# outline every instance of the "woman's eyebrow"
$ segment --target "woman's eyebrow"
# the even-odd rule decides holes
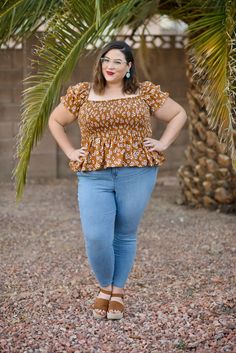
[[[119,58],[117,59],[113,59],[114,60],[118,60],[122,61],[123,60]],[[109,56],[105,56],[103,57],[107,58],[111,60],[111,58],[107,57]]]

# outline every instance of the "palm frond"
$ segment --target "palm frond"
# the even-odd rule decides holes
[[[172,12],[171,16],[176,19],[180,19],[189,24],[187,31],[189,39],[186,49],[190,51],[195,69],[195,75],[200,78],[201,84],[203,88],[202,98],[205,98],[206,108],[208,115],[209,127],[217,132],[220,142],[226,143],[229,152],[231,156],[233,168],[236,170],[236,155],[234,139],[234,125],[236,94],[236,89],[235,85],[236,79],[236,68],[235,64],[236,56],[236,7],[233,1],[229,0],[219,1],[209,0],[203,1],[180,1],[181,5],[178,10]]]
[[[94,11],[95,5],[94,0],[87,1],[86,5],[81,1],[65,1],[62,13],[59,17],[57,13],[48,25],[48,29],[42,40],[41,46],[35,47],[39,59],[31,61],[39,67],[37,73],[26,78],[23,82],[28,86],[23,92],[22,114],[19,131],[17,136],[16,151],[15,157],[20,159],[13,171],[13,177],[16,177],[16,197],[18,201],[21,198],[26,181],[27,172],[31,151],[41,137],[47,124],[50,113],[54,104],[57,102],[62,84],[69,78],[75,66],[79,56],[83,54],[86,47],[89,43],[93,44],[108,30],[118,29],[129,21],[130,17],[141,11],[143,4],[141,0],[109,1],[101,7],[101,19],[99,28],[96,31],[96,20]]]
[[[235,62],[235,40],[234,25],[235,27],[235,8],[232,7],[232,2],[226,0],[225,7],[218,13],[206,14],[210,21],[210,26],[206,28],[206,21],[202,21],[201,19],[189,26],[189,32],[194,33],[198,32],[199,34],[191,38],[189,44],[194,50],[194,54],[196,58],[196,72],[204,78],[203,82],[204,90],[204,96],[208,97],[206,108],[208,115],[209,127],[216,130],[220,141],[226,143],[231,154],[232,164],[236,170],[236,157],[234,140],[233,135],[233,112],[235,109],[235,88],[233,87],[236,79]]]
[[[99,28],[101,20],[101,1],[99,0],[95,0],[95,6],[96,22],[96,26],[95,24],[96,30]]]
[[[38,27],[45,23],[51,16],[55,14],[55,11],[59,10],[63,0],[49,0],[51,1],[40,0],[36,1],[32,0],[6,0],[0,9],[0,46],[6,43],[9,39],[13,39],[14,41],[18,42],[32,35],[36,31]]]

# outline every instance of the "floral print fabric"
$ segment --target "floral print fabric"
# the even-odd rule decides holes
[[[90,82],[82,82],[68,88],[66,95],[59,98],[63,104],[77,119],[80,128],[81,136],[81,147],[85,147],[86,156],[80,157],[80,161],[69,161],[69,166],[72,171],[89,171],[103,169],[110,167],[136,166],[140,167],[147,166],[162,165],[165,160],[164,154],[156,151],[149,151],[147,147],[143,144],[144,137],[152,137],[151,114],[161,107],[169,95],[169,92],[162,92],[159,85],[156,85],[149,81],[146,81],[139,84],[139,94],[135,96],[105,100],[88,100],[90,86]]]

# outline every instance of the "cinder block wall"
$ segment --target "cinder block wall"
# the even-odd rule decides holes
[[[23,43],[23,49],[14,49],[0,50],[0,152],[0,181],[10,181],[13,168],[17,161],[12,158],[15,152],[16,140],[16,135],[19,129],[21,97],[23,86],[22,81],[29,73],[33,47],[36,41],[32,38]],[[149,49],[149,55],[150,61],[149,70],[151,77],[151,81],[161,85],[161,90],[170,92],[170,97],[177,101],[188,111],[188,107],[186,98],[187,82],[185,71],[185,57],[183,49],[169,48],[170,49],[156,48],[154,49]],[[73,177],[75,174],[68,168],[68,160],[55,141],[47,128],[42,139],[33,150],[27,175],[28,178],[47,177]],[[184,151],[188,142],[187,124],[178,138],[166,153],[167,160],[161,169],[162,173],[176,174],[178,167],[184,163]],[[68,86],[83,81],[91,81],[92,75],[92,69],[95,57],[92,54],[80,60],[75,69],[70,81],[65,84],[61,91],[61,95],[64,95]],[[78,124],[75,122],[65,128],[68,135],[75,147],[80,148],[80,133]],[[159,138],[165,126],[166,125],[152,118],[153,138]],[[137,70],[140,82],[148,79],[142,72],[138,59],[138,52],[134,50],[137,63]]]
[[[21,97],[23,73],[22,66],[23,68],[23,50],[8,49],[10,50],[0,50],[0,180],[5,180],[9,179],[13,165],[13,160],[12,156],[14,152],[14,136],[18,128],[19,116],[19,104]]]

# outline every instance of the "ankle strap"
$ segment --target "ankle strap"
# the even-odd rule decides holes
[[[110,291],[108,290],[107,290],[100,288],[100,290],[102,293],[110,295],[111,293],[111,289]]]
[[[112,293],[112,297],[119,297],[123,298],[124,296],[124,294],[120,293]]]

